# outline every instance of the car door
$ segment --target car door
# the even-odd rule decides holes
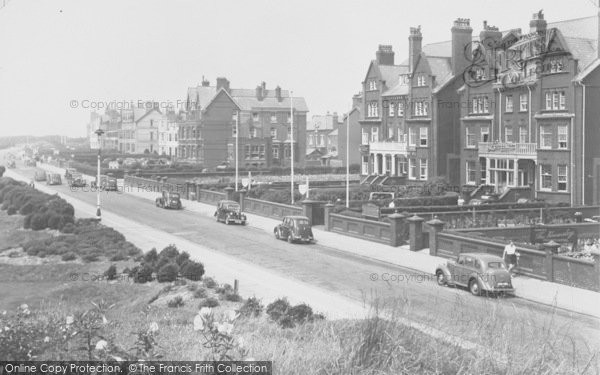
[[[283,237],[287,238],[288,235],[289,237],[290,231],[290,218],[284,218],[282,225],[282,233]]]
[[[467,263],[470,261],[472,264],[472,258],[468,256],[460,255],[455,267],[455,271],[453,275],[455,283],[461,285],[467,285],[468,281],[467,276],[468,278],[468,271]]]

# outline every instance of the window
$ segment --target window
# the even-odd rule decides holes
[[[376,127],[372,127],[371,132],[371,142],[377,142],[379,140],[378,133],[378,128]]]
[[[489,113],[489,101],[487,96],[483,97],[483,113]]]
[[[368,117],[378,117],[378,102],[374,101],[368,104]]]
[[[513,112],[513,99],[512,95],[507,95],[505,101],[506,99],[505,106],[505,112]]]
[[[259,148],[259,153],[258,157],[261,159],[264,159],[265,155],[265,145],[260,145]]]
[[[392,128],[388,128],[388,139],[393,139],[394,135],[394,129]]]
[[[278,159],[279,157],[279,148],[276,147],[272,149],[272,155],[274,159]]]
[[[528,109],[528,99],[527,94],[520,94],[520,111],[523,112],[527,111]]]
[[[251,154],[251,149],[250,144],[249,146],[248,144],[244,146],[244,151],[245,159],[249,159]]]
[[[308,142],[309,146],[313,146],[314,144],[314,134],[309,134],[308,138]]]
[[[377,90],[377,84],[376,80],[370,80],[369,83],[369,89],[370,91],[374,91]]]
[[[480,133],[481,137],[480,136],[481,142],[489,142],[489,137],[490,131],[489,127],[485,126],[486,127],[481,127]]]
[[[568,190],[567,185],[568,172],[568,168],[567,165],[558,165],[557,168],[558,174],[557,172],[558,182],[557,190],[559,191],[563,191],[563,192]]]
[[[237,131],[237,129],[235,125],[235,123],[232,127],[232,137],[234,137],[235,138],[237,133],[236,129]]]
[[[551,92],[546,92],[545,95],[545,109],[549,110],[552,109],[552,96]]]
[[[426,158],[422,158],[421,160],[420,158],[420,180],[425,180],[427,179],[428,171],[428,165],[427,160]]]
[[[472,102],[471,113],[477,114],[488,113],[489,113],[489,100],[487,96],[477,96],[472,98]]]
[[[561,149],[567,149],[568,147],[568,127],[565,125],[559,125],[558,128],[558,148]]]
[[[271,128],[270,131],[270,135],[272,139],[277,139],[277,129],[275,128]]]
[[[528,141],[528,132],[527,128],[523,127],[520,127],[519,130],[519,142],[522,143],[527,143]]]
[[[511,143],[514,141],[513,138],[513,129],[509,127],[508,127],[506,128],[505,129],[505,142],[510,143]]]
[[[476,183],[476,162],[474,161],[467,161],[466,164],[466,183],[470,185],[475,185]]]
[[[409,145],[412,146],[416,146],[416,129],[414,128],[409,128]]]
[[[258,136],[258,132],[257,128],[252,128],[251,131],[250,138],[257,138]]]
[[[559,107],[559,93],[557,92],[553,92],[552,95],[552,109],[558,109]]]
[[[428,104],[430,104],[426,101],[416,101],[414,104],[414,110],[413,112],[415,116],[427,116],[428,114]]]
[[[369,142],[369,134],[364,127],[362,130],[362,144],[368,144]]]
[[[466,127],[466,147],[468,148],[472,148],[476,147],[475,131],[471,128],[473,127]]]
[[[398,128],[397,138],[398,142],[401,142],[406,143],[406,134],[403,133],[402,129]]]
[[[566,95],[565,91],[547,91],[545,94],[545,110],[562,110],[566,109]]]
[[[409,161],[409,179],[413,179],[412,180],[416,179],[416,159],[412,158],[409,158],[408,163]]]
[[[540,164],[540,189],[543,190],[551,190],[552,188],[552,180],[551,169],[551,165],[542,164],[541,166]]]
[[[564,65],[562,61],[562,59],[552,59],[550,62],[550,73],[555,73],[562,72],[564,69]]]
[[[287,123],[291,123],[291,119],[292,119],[291,113],[288,113],[287,116]]]
[[[272,114],[271,117],[271,123],[275,123],[277,122],[277,118],[276,114]]]
[[[398,109],[397,114],[399,117],[404,116],[404,104],[403,102],[399,102],[398,105]]]
[[[542,148],[547,149],[552,148],[552,130],[550,125],[542,125],[540,128],[540,148]]]
[[[420,146],[427,146],[428,138],[428,128],[426,127],[421,127],[420,130]]]
[[[259,114],[255,112],[251,115],[253,116],[253,121],[259,121]]]
[[[559,93],[559,109],[562,110],[566,109],[566,98],[564,90]]]
[[[394,103],[390,103],[389,108],[389,117],[393,117],[395,115],[394,111],[395,113],[395,105]]]

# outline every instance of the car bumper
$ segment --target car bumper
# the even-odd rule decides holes
[[[482,289],[488,292],[495,293],[505,292],[503,293],[514,293],[515,289],[511,287],[491,287],[487,288],[485,287]]]

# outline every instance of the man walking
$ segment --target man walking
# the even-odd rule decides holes
[[[503,256],[505,263],[508,263],[508,268],[509,272],[513,277],[512,269],[516,266],[517,262],[516,246],[515,246],[513,241],[511,239],[509,243],[509,244],[506,245],[504,249]]]

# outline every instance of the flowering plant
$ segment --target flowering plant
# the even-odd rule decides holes
[[[227,311],[221,315],[220,319],[216,319],[213,310],[207,307],[202,307],[193,320],[194,330],[201,332],[204,338],[203,346],[211,351],[209,360],[218,361],[228,360],[227,361],[247,359],[248,350],[244,346],[243,338],[236,339],[233,335],[234,325],[236,320],[240,315],[232,310]]]

